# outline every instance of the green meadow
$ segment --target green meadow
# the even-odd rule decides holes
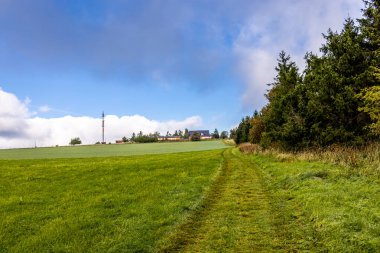
[[[378,174],[366,171],[364,167],[349,167],[318,161],[308,161],[291,158],[280,158],[270,155],[251,155],[248,162],[253,164],[262,177],[262,182],[265,186],[270,197],[273,223],[277,230],[277,234],[282,241],[290,251],[313,252],[380,252],[380,179]]]
[[[272,154],[243,155],[237,148],[219,148],[213,150],[109,157],[0,160],[0,252],[380,252],[380,180],[377,173],[361,173],[359,167],[354,169],[326,162],[299,160],[290,156],[278,157]],[[144,144],[134,145],[122,145],[138,148],[151,146]],[[205,146],[218,142],[204,142]],[[103,145],[110,148],[117,145]],[[179,143],[185,146],[189,143]]]
[[[226,148],[228,146],[221,141],[202,141],[200,142],[174,142],[170,143],[166,142],[160,143],[130,144],[118,144],[96,145],[69,146],[37,148],[13,149],[0,149],[0,159],[35,159],[58,158],[76,158],[95,157],[126,156],[152,154],[174,153],[183,152],[209,150]]]
[[[121,157],[103,158],[20,160],[0,161],[0,252],[119,252],[152,251],[160,240],[187,217],[199,204],[204,193],[217,175],[222,163],[222,149],[199,152]]]
[[[228,149],[223,153],[225,160],[222,172],[213,188],[208,192],[206,200],[202,207],[195,212],[192,217],[171,235],[159,249],[164,252],[380,252],[380,181],[377,176],[352,173],[351,169],[317,161],[299,161],[295,159],[279,159],[271,155],[243,155],[236,149]]]

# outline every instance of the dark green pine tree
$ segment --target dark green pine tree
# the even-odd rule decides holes
[[[361,143],[365,135],[364,126],[368,124],[368,117],[358,111],[359,101],[357,95],[368,83],[370,79],[370,75],[368,71],[369,67],[365,54],[361,46],[362,38],[352,19],[347,19],[343,29],[340,33],[330,31],[324,36],[326,42],[321,49],[323,55],[321,58],[311,54],[306,55],[307,67],[305,72],[304,83],[306,91],[305,97],[301,103],[306,106],[305,118],[306,126],[308,130],[309,141],[315,146],[325,146],[336,142],[341,143]]]
[[[372,82],[368,82],[368,87],[362,90],[361,94],[359,96],[362,103],[359,110],[366,113],[370,117],[371,121],[367,128],[371,130],[370,133],[380,138],[380,103],[379,105],[380,97],[380,0],[366,0],[365,3],[365,7],[363,10],[363,18],[358,20],[364,38],[363,43],[363,47],[370,66],[369,70],[372,78]]]
[[[380,62],[380,56],[379,52],[380,46],[380,0],[364,0],[365,8],[362,10],[363,14],[363,18],[358,19],[363,36],[364,36],[363,47],[366,52],[372,66],[379,68]]]
[[[183,136],[184,139],[188,139],[189,137],[189,130],[186,128],[185,128]]]
[[[212,137],[216,139],[219,139],[220,137],[218,130],[215,128],[214,133],[213,131]]]
[[[244,119],[243,117],[238,127],[233,131],[231,131],[231,133],[230,137],[233,138],[236,144],[239,144],[250,141],[249,140],[249,133],[251,126],[251,118],[248,116],[247,115]]]
[[[283,51],[279,55],[278,64],[276,68],[277,75],[274,83],[270,84],[271,88],[266,95],[269,102],[267,106],[262,111],[262,122],[265,126],[266,132],[265,136],[268,141],[268,137],[271,142],[276,142],[285,148],[292,148],[303,139],[303,120],[299,113],[298,97],[296,91],[297,86],[301,83],[301,78],[298,72],[298,68],[294,62],[290,60],[290,56]]]

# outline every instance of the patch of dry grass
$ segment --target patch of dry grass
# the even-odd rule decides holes
[[[312,149],[296,152],[285,152],[279,149],[267,149],[263,150],[260,146],[256,144],[245,143],[238,146],[240,150],[243,154],[259,154],[272,155],[282,162],[291,162],[296,160],[303,161],[321,161],[330,163],[348,168],[352,172],[363,175],[368,174],[375,175],[380,177],[380,143],[372,143],[362,147],[352,147],[336,145],[333,145],[325,149]]]
[[[380,143],[373,143],[366,146],[360,148],[354,147],[348,147],[336,145],[333,145],[327,149],[321,150],[309,150],[297,153],[294,154],[298,160],[319,160],[331,163],[338,165],[343,166],[361,174],[372,174],[376,175],[380,178]]]
[[[262,152],[262,150],[261,146],[257,144],[247,143],[243,143],[238,146],[240,151],[245,154],[256,154],[260,152]]]

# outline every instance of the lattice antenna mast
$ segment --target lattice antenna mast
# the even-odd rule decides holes
[[[102,116],[102,143],[105,143],[104,135],[105,125],[105,116],[103,111]]]

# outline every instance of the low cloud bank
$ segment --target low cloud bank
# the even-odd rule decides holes
[[[71,138],[80,137],[83,144],[93,144],[102,139],[102,118],[63,116],[65,117],[52,118],[33,117],[31,112],[28,109],[29,99],[22,101],[17,98],[14,94],[4,91],[0,87],[0,148],[22,148],[40,146],[68,145]],[[125,136],[129,137],[134,132],[152,133],[157,131],[164,135],[168,131],[173,132],[178,129],[195,128],[202,126],[202,119],[198,116],[192,116],[180,121],[175,120],[165,121],[160,121],[152,120],[140,115],[125,116],[107,115],[105,118],[105,138],[107,142],[112,142]]]

